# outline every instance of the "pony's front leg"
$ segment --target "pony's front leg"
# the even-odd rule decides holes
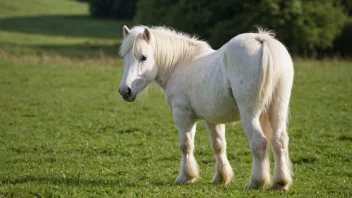
[[[193,113],[188,110],[184,109],[173,109],[173,114],[175,123],[180,135],[180,149],[182,153],[182,158],[181,162],[180,175],[176,178],[175,184],[187,184],[194,183],[197,179],[199,177],[198,166],[194,157],[194,140],[196,129],[196,123],[193,117]]]
[[[210,122],[206,122],[206,124],[209,134],[211,138],[211,142],[216,158],[216,172],[212,182],[214,184],[222,183],[227,184],[230,182],[233,176],[233,171],[229,162],[226,155],[226,148],[225,129],[225,125],[223,124],[215,124]]]

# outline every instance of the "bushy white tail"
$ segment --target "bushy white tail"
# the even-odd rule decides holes
[[[259,32],[256,37],[256,41],[257,40],[262,43],[262,53],[261,68],[259,84],[259,88],[258,92],[259,96],[258,98],[261,105],[264,109],[264,111],[266,111],[271,101],[274,92],[275,84],[277,76],[276,74],[277,72],[275,67],[274,59],[271,52],[273,45],[271,45],[271,42],[275,41],[273,37],[273,33],[272,32],[264,31],[265,30],[259,28],[258,30]]]

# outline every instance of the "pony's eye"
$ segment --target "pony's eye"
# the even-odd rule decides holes
[[[141,62],[142,60],[142,62],[146,60],[148,58],[146,56],[142,55],[140,59]]]

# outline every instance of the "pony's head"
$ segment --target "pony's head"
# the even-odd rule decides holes
[[[148,27],[143,26],[139,26],[132,28],[134,29],[129,30],[127,26],[123,26],[123,32],[124,38],[122,44],[120,48],[120,54],[123,58],[125,63],[123,77],[119,87],[119,92],[125,101],[132,102],[136,99],[137,94],[138,94],[151,82],[156,78],[158,71],[154,58],[154,49],[153,44],[154,39],[153,35]]]

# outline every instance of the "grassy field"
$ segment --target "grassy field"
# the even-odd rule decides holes
[[[196,156],[199,163],[202,177],[197,184],[188,186],[176,186],[172,184],[178,173],[180,153],[178,147],[178,135],[173,123],[171,114],[165,104],[163,96],[158,90],[151,89],[148,95],[142,95],[135,104],[124,103],[118,94],[117,88],[122,72],[122,68],[100,67],[66,67],[39,65],[19,65],[7,63],[0,65],[0,131],[1,135],[0,142],[0,195],[9,196],[18,196],[61,195],[65,196],[82,195],[87,196],[110,195],[115,196],[119,195],[182,196],[222,196],[226,195],[247,196],[280,196],[287,195],[308,197],[315,196],[348,197],[352,196],[352,170],[351,133],[352,123],[351,116],[352,64],[333,67],[296,67],[296,76],[292,101],[290,133],[291,141],[290,149],[295,173],[294,184],[291,191],[287,193],[268,191],[248,191],[243,188],[250,174],[251,157],[246,139],[241,125],[228,126],[227,133],[229,159],[235,170],[235,179],[228,187],[209,185],[213,172],[215,163],[203,122],[200,122],[196,139]]]
[[[104,21],[88,18],[87,13],[87,5],[68,0],[55,1],[43,0],[2,0],[0,4],[0,183],[0,196],[7,197],[98,197],[103,196],[122,197],[229,197],[352,197],[352,77],[352,62],[300,62],[296,64],[294,85],[291,106],[291,115],[289,131],[290,139],[290,151],[295,174],[293,186],[289,192],[244,190],[250,174],[251,158],[248,144],[241,125],[227,126],[228,155],[235,172],[235,179],[227,186],[209,184],[215,170],[215,161],[203,122],[199,121],[195,155],[200,166],[201,178],[196,184],[184,186],[176,186],[172,184],[178,174],[180,154],[178,147],[178,133],[173,123],[172,116],[165,103],[163,94],[157,89],[150,89],[147,94],[141,95],[135,103],[125,103],[119,95],[117,89],[122,73],[121,60],[115,55],[121,38],[121,24],[132,22],[116,21]]]
[[[97,20],[88,16],[88,5],[71,0],[59,0],[55,1],[49,0],[2,0],[0,3],[0,59],[4,61],[9,61],[21,64],[35,64],[39,63],[65,65],[98,65],[111,66],[121,64],[120,60],[116,59],[118,47],[122,36],[122,25],[132,25],[130,21]]]

